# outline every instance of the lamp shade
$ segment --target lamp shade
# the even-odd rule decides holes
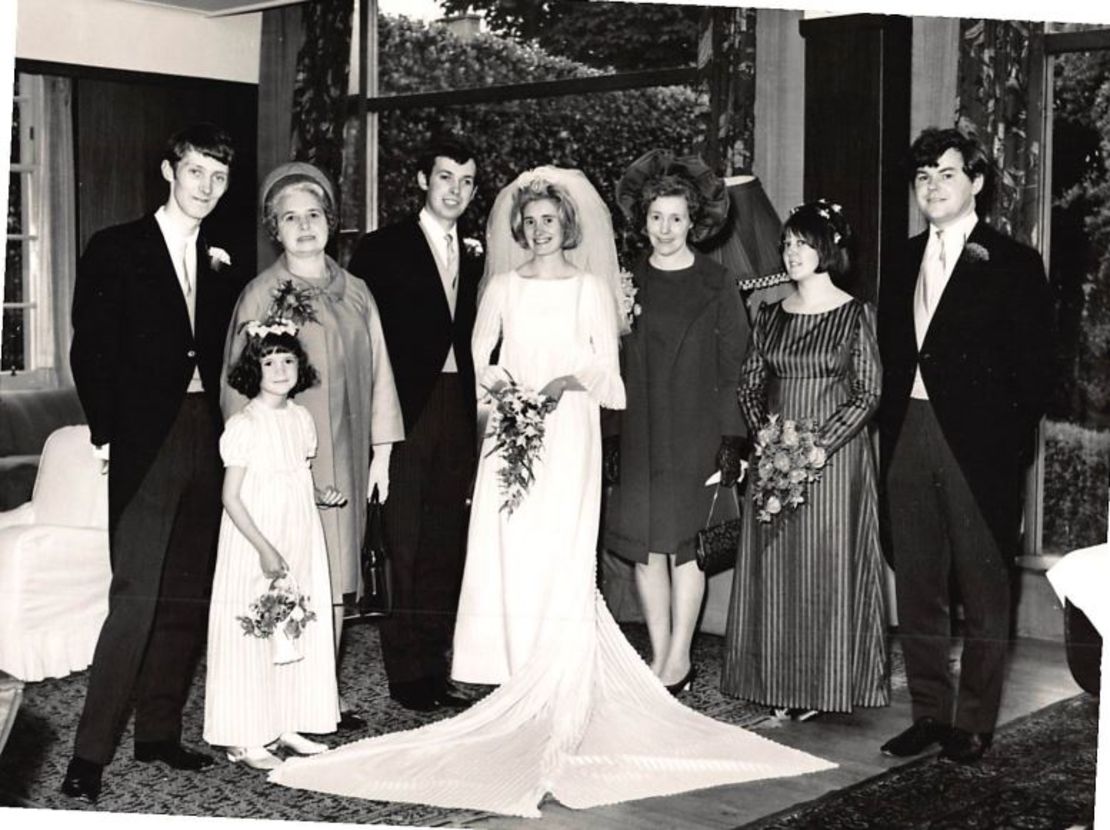
[[[729,203],[729,211],[724,230],[697,247],[721,264],[737,279],[740,289],[746,291],[773,286],[790,281],[783,268],[779,246],[782,224],[757,177],[751,176],[736,176],[725,180]]]

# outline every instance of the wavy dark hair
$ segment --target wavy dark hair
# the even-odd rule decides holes
[[[319,382],[318,372],[311,364],[304,349],[297,336],[281,332],[272,332],[259,337],[248,335],[240,356],[229,370],[228,383],[231,387],[245,396],[252,399],[259,394],[262,375],[261,360],[268,355],[279,353],[290,353],[298,360],[298,380],[288,394],[290,398]]]
[[[442,157],[450,159],[461,166],[474,159],[477,167],[477,159],[472,149],[456,136],[450,135],[443,135],[432,139],[423,149],[418,159],[418,171],[423,172],[426,177],[430,177],[437,157]]]
[[[688,178],[673,174],[667,174],[650,179],[644,184],[639,205],[640,216],[638,217],[641,231],[646,232],[646,220],[652,203],[658,198],[674,196],[680,196],[685,199],[690,220],[691,233],[702,217],[705,201],[700,191]]]
[[[794,209],[784,224],[780,238],[780,254],[787,236],[794,236],[803,240],[818,253],[817,273],[828,273],[834,285],[844,290],[850,266],[849,246],[851,242],[851,229],[837,206],[822,199],[806,203]]]
[[[983,145],[976,135],[956,128],[943,129],[933,127],[924,129],[911,145],[907,167],[908,178],[912,184],[919,169],[937,166],[941,156],[951,148],[959,152],[963,160],[962,169],[970,180],[982,176],[984,181],[983,188],[985,192],[992,183],[993,164]]]

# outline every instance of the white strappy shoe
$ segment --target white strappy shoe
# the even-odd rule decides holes
[[[228,760],[233,763],[242,763],[249,767],[259,770],[270,770],[275,769],[283,763],[281,759],[274,755],[264,747],[228,747],[226,752]]]
[[[296,732],[285,732],[280,735],[276,742],[270,746],[280,746],[302,756],[308,756],[322,753],[330,749],[327,745],[308,739]]]

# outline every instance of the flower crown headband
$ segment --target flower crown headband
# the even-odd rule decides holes
[[[823,198],[794,207],[790,212],[791,216],[801,211],[809,211],[822,218],[831,230],[833,243],[838,246],[849,233],[847,223],[842,214],[843,209],[841,205]]]
[[[256,320],[249,321],[244,324],[245,333],[249,337],[261,339],[270,334],[286,334],[292,336],[296,336],[298,329],[297,325],[291,320],[279,318],[266,323]]]

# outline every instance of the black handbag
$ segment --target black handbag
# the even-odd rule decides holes
[[[382,516],[382,508],[375,489],[372,499],[368,502],[366,527],[361,551],[360,562],[363,585],[363,592],[358,604],[359,613],[363,616],[387,616],[391,613],[392,603],[392,588],[390,560],[384,540]]]
[[[727,489],[732,493],[738,517],[710,526],[721,488],[719,483],[714,493],[704,528],[697,533],[695,557],[698,567],[709,577],[734,567],[736,562],[741,529],[740,508],[735,486]]]

